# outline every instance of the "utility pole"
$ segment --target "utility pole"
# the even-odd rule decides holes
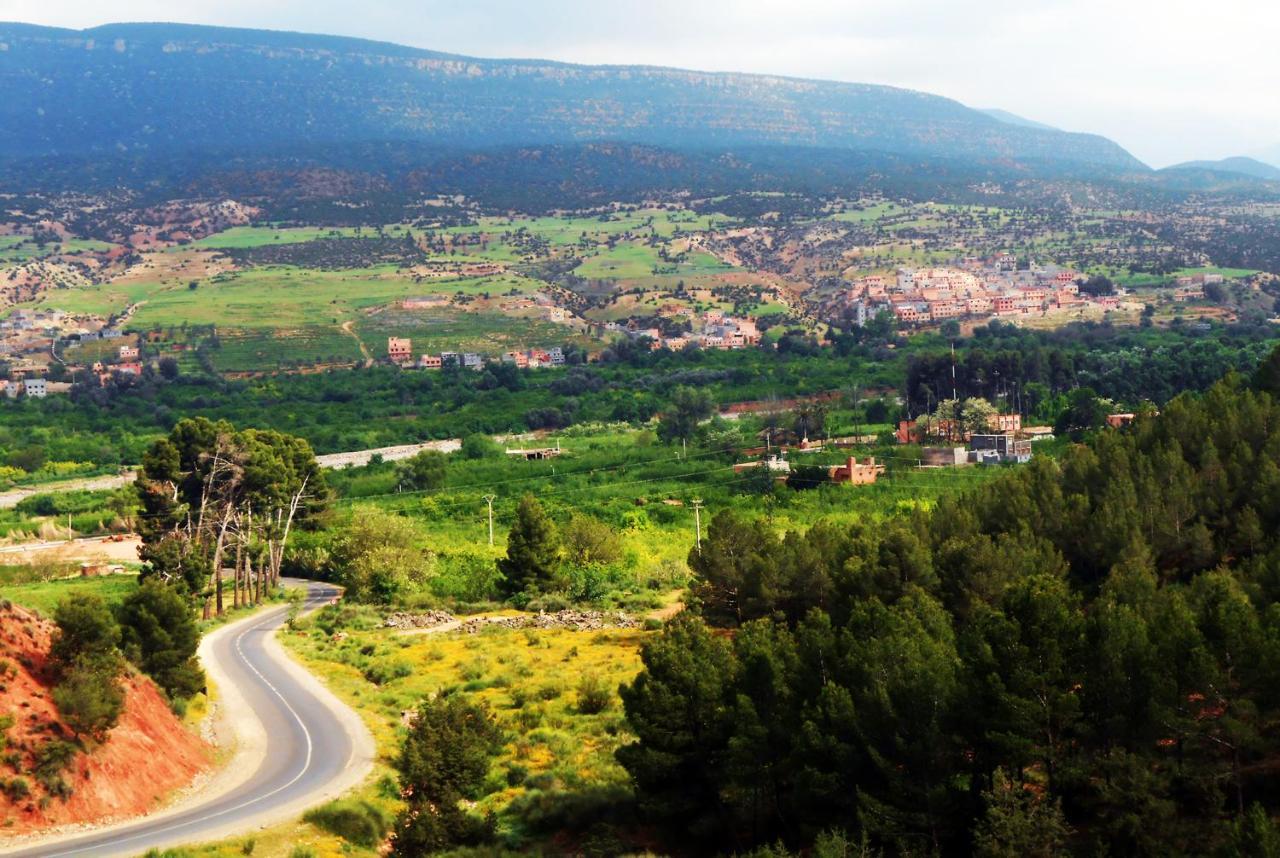
[[[695,514],[696,548],[700,553],[701,543],[700,513],[703,501],[699,498],[694,498],[692,502]]]
[[[491,548],[494,544],[493,513],[493,503],[495,499],[495,495],[485,495],[483,499],[487,502],[488,508],[488,543]]]
[[[953,387],[952,396],[953,401],[958,400],[956,381],[955,345],[954,341],[951,342],[951,378]]]

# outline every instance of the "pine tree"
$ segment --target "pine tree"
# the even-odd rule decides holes
[[[542,591],[550,588],[557,580],[560,567],[560,542],[554,522],[548,517],[541,504],[532,495],[525,495],[518,504],[516,520],[509,534],[506,557],[498,561],[498,569],[504,576],[503,589],[509,595]]]
[[[986,810],[975,832],[974,854],[983,858],[1051,858],[1061,854],[1070,829],[1057,802],[1046,797],[1038,797],[1023,785],[1009,778],[999,767],[994,774],[992,788],[983,794]]]

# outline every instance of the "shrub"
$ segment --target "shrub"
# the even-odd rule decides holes
[[[398,661],[384,661],[378,660],[371,663],[363,669],[362,673],[369,682],[380,686],[392,681],[410,676],[413,672],[412,666],[406,662]]]
[[[474,797],[488,772],[491,758],[501,745],[502,733],[487,708],[470,704],[456,697],[423,702],[396,763],[401,777],[401,786],[409,797],[409,805],[397,820],[392,843],[394,856],[416,856],[442,850],[453,845],[473,845],[492,839],[493,819],[481,820],[465,813],[459,805],[460,799]]]
[[[584,675],[579,683],[577,690],[578,698],[578,711],[583,714],[591,715],[600,713],[610,708],[613,702],[613,693],[606,683],[598,675],[589,673]]]
[[[622,543],[617,533],[605,523],[589,515],[574,513],[561,531],[567,561],[575,566],[606,565],[616,562],[620,558],[622,551]]]
[[[499,455],[503,452],[501,447],[486,435],[477,433],[466,436],[463,440],[460,452],[462,459],[475,460]]]
[[[112,613],[103,599],[89,593],[77,593],[61,599],[53,615],[58,627],[50,652],[50,658],[55,670],[60,673],[70,668],[77,659],[114,655],[120,640],[120,629]]]
[[[391,821],[381,809],[370,802],[354,799],[345,799],[331,802],[308,811],[303,817],[305,821],[358,846],[373,848],[382,842],[390,829]]]
[[[0,793],[3,793],[12,803],[16,803],[27,797],[30,793],[30,788],[28,783],[23,777],[15,777],[7,781],[0,781]]]
[[[125,655],[154,680],[172,699],[188,698],[201,691],[205,685],[204,673],[195,658],[200,636],[195,617],[182,595],[158,579],[148,579],[126,598],[117,611]]]
[[[32,774],[49,795],[65,799],[70,796],[71,790],[61,776],[64,771],[69,768],[78,752],[77,745],[66,741],[55,739],[46,743],[37,750],[34,755]]]
[[[439,557],[438,574],[430,581],[431,592],[442,598],[450,598],[465,602],[481,602],[497,598],[500,594],[501,577],[492,558],[481,554],[463,553]]]
[[[63,671],[63,679],[53,688],[53,699],[61,716],[76,734],[101,741],[117,722],[124,706],[124,693],[118,681],[118,663],[113,657],[81,657],[68,669]]]

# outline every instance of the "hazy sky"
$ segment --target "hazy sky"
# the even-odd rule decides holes
[[[352,35],[483,57],[536,57],[588,63],[647,63],[711,70],[748,71],[896,85],[949,96],[975,107],[998,107],[1065,129],[1106,134],[1155,167],[1187,159],[1253,154],[1275,146],[1274,160],[1280,160],[1280,69],[1274,42],[1280,33],[1280,5],[1261,0],[755,0],[212,0],[0,0],[0,19],[80,28],[118,21],[176,21]]]

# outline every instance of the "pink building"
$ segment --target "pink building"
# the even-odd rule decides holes
[[[411,340],[407,338],[403,338],[389,337],[387,345],[388,356],[391,362],[398,364],[407,364],[412,362],[412,351]]]
[[[851,456],[844,465],[829,468],[829,480],[833,483],[848,483],[852,485],[862,485],[875,483],[879,475],[884,472],[885,467],[876,463],[875,457],[869,457],[865,463],[859,463],[856,458]]]

